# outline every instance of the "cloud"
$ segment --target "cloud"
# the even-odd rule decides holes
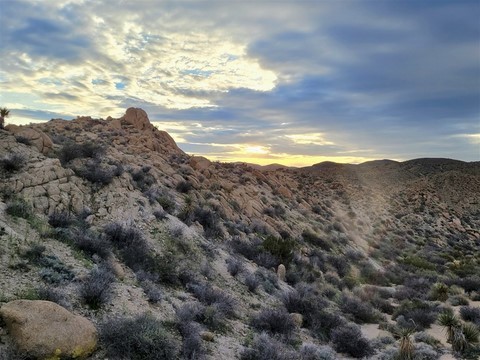
[[[80,115],[120,117],[128,106],[143,107],[157,124],[171,133],[185,151],[221,159],[246,157],[265,161],[305,163],[328,157],[358,162],[362,159],[384,158],[405,159],[424,156],[453,157],[468,160],[478,159],[478,144],[467,134],[477,134],[480,115],[480,66],[478,54],[480,3],[471,1],[401,2],[349,2],[348,7],[336,2],[244,2],[192,1],[152,3],[146,0],[132,2],[51,0],[47,1],[4,1],[0,14],[2,50],[0,70],[1,102],[21,111],[33,110],[28,116],[44,116],[47,111],[71,118]]]

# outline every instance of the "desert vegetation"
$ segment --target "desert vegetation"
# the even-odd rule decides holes
[[[0,307],[18,299],[51,301],[92,322],[100,338],[91,359],[291,359],[298,360],[349,358],[390,359],[438,359],[443,353],[458,358],[474,359],[479,356],[480,296],[480,215],[478,204],[480,174],[478,164],[439,162],[423,159],[411,162],[370,165],[318,165],[301,169],[259,170],[244,164],[215,163],[187,155],[159,131],[123,118],[112,120],[82,118],[72,121],[55,120],[33,126],[54,140],[50,154],[42,154],[32,145],[2,130],[0,176],[2,180],[0,221]],[[29,356],[28,352],[18,351],[6,323],[0,323],[0,352],[14,359]]]

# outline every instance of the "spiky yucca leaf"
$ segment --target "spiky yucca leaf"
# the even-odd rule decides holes
[[[465,338],[465,341],[470,345],[474,345],[479,343],[480,332],[479,328],[475,325],[470,323],[467,323],[462,326],[462,331]]]

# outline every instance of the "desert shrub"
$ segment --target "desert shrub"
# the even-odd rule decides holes
[[[57,257],[53,255],[44,255],[40,260],[38,264],[43,266],[39,273],[40,277],[46,282],[50,284],[59,284],[65,282],[71,281],[75,276],[75,275],[71,268],[67,266]]]
[[[71,239],[74,245],[80,250],[84,252],[90,256],[97,255],[104,259],[108,258],[111,254],[111,246],[109,242],[99,236],[95,233],[89,230],[77,229],[71,232]]]
[[[414,338],[417,343],[422,342],[437,348],[442,346],[440,341],[426,332],[422,331],[423,332],[418,332],[414,334]]]
[[[69,213],[65,211],[54,211],[53,213],[49,215],[48,219],[48,223],[54,228],[67,228],[71,225],[72,225],[74,220],[70,213]]]
[[[265,331],[271,334],[279,334],[289,336],[294,332],[295,328],[295,324],[290,315],[284,308],[266,308],[259,311],[251,320],[251,326],[258,331]]]
[[[15,138],[17,142],[25,145],[31,145],[31,140],[28,138],[24,136],[18,135],[16,135]]]
[[[97,184],[103,186],[110,184],[115,176],[115,171],[111,168],[101,164],[97,161],[89,161],[82,167],[74,168],[75,173],[80,177],[94,184]]]
[[[62,165],[64,165],[75,159],[80,158],[98,158],[104,154],[106,150],[102,145],[96,144],[91,142],[87,142],[82,144],[78,144],[70,142],[62,146],[62,147],[59,151],[58,155]]]
[[[119,252],[120,256],[127,266],[128,266],[135,271],[140,270],[147,270],[153,267],[153,260],[150,247],[142,232],[135,227],[126,225],[124,226],[118,223],[110,223],[105,226],[104,230],[106,238]]]
[[[31,206],[24,200],[20,198],[14,198],[9,201],[8,201],[6,206],[5,211],[10,216],[23,218],[28,220],[32,218],[33,216],[33,210]]]
[[[312,232],[307,230],[306,230],[302,232],[302,237],[304,241],[314,246],[316,246],[324,250],[329,251],[330,251],[332,247],[331,243],[323,238]]]
[[[189,181],[180,181],[177,185],[175,189],[181,193],[187,193],[193,189],[193,184]]]
[[[343,294],[340,300],[340,308],[343,313],[351,315],[354,321],[361,324],[364,323],[373,323],[379,320],[380,314],[376,311],[373,308],[368,302],[365,302],[356,297]]]
[[[335,352],[331,347],[327,346],[318,346],[314,344],[303,344],[299,352],[299,360],[334,360],[338,358]]]
[[[432,346],[425,343],[418,343],[420,344],[416,344],[414,349],[413,360],[435,360],[439,358],[439,354],[437,352]]]
[[[279,259],[282,264],[287,264],[291,261],[296,244],[295,240],[291,239],[287,239],[277,238],[273,236],[267,236],[264,240],[262,244],[263,249]]]
[[[430,299],[444,302],[448,299],[449,293],[449,288],[446,284],[440,283],[437,283],[433,284],[430,290],[430,294],[429,295]]]
[[[362,358],[368,356],[373,355],[374,351],[370,343],[367,339],[362,336],[360,328],[358,325],[350,323],[345,325],[339,326],[332,330],[331,337],[334,348],[337,352],[345,353],[350,355],[356,358]]]
[[[140,315],[132,318],[122,318],[118,317],[107,320],[100,325],[100,339],[102,344],[106,351],[108,357],[115,359],[148,360],[169,360],[177,358],[178,350],[178,345],[176,341],[163,326],[161,322],[150,315]]]
[[[255,336],[253,341],[249,348],[246,348],[241,352],[240,357],[241,360],[291,360],[296,358],[295,354],[291,351],[283,344],[277,340],[264,333]]]
[[[285,215],[286,211],[284,207],[281,204],[277,203],[276,203],[271,206],[266,208],[265,208],[263,212],[267,215],[274,218],[278,217],[282,217]]]
[[[254,273],[262,286],[267,293],[272,294],[277,289],[279,289],[278,279],[277,275],[273,272],[260,268]]]
[[[183,338],[181,350],[181,354],[183,359],[192,360],[200,360],[205,359],[206,350],[203,343],[202,339],[200,335],[201,328],[199,324],[193,322],[185,326],[181,327],[180,332]]]
[[[24,155],[17,153],[10,153],[6,155],[0,160],[0,165],[3,170],[8,173],[11,173],[16,172],[20,170],[24,167],[26,163],[26,159]]]
[[[476,307],[462,306],[460,309],[460,315],[463,320],[468,321],[475,323],[480,326],[480,308]]]
[[[268,252],[262,251],[261,251],[256,254],[252,260],[258,265],[263,267],[267,269],[276,268],[281,262],[281,260],[277,257]]]
[[[220,237],[222,234],[222,230],[220,226],[220,217],[217,212],[213,211],[213,210],[206,207],[196,207],[193,212],[193,221],[198,221],[203,227],[206,236],[214,238]]]
[[[461,287],[468,293],[476,291],[479,291],[480,287],[480,276],[474,275],[473,276],[469,276],[462,278],[457,279],[454,283],[459,286]]]
[[[140,281],[140,285],[144,291],[145,295],[146,295],[149,302],[154,303],[158,303],[162,301],[163,299],[163,293],[160,287],[154,282],[148,279],[143,279],[145,280]]]
[[[242,255],[249,260],[253,260],[257,254],[257,249],[261,243],[260,239],[256,238],[252,241],[244,240],[239,237],[235,236],[231,239],[230,245],[236,253],[238,253]]]
[[[154,190],[150,190],[150,188],[156,181],[154,177],[150,172],[151,168],[147,166],[145,166],[140,169],[136,171],[131,172],[132,179],[134,182],[135,187],[139,189],[144,192],[144,194],[149,200],[152,204],[157,198],[158,193]]]
[[[95,268],[91,271],[80,289],[80,297],[84,304],[88,305],[92,309],[96,310],[100,308],[110,300],[112,295],[111,292],[111,286],[115,279],[115,278],[110,269],[104,266]]]
[[[42,286],[37,289],[38,300],[44,300],[53,302],[58,304],[65,308],[71,308],[71,305],[68,300],[66,294],[62,291],[60,289],[48,286]]]
[[[430,303],[417,300],[412,301],[403,301],[400,305],[395,311],[392,318],[395,320],[402,314],[407,322],[413,322],[417,328],[422,329],[428,328],[436,321],[439,310],[436,305]]]
[[[167,218],[167,214],[169,214],[162,208],[158,208],[154,210],[152,214],[154,215],[157,220],[163,220]]]
[[[407,256],[401,260],[401,263],[408,265],[414,268],[426,270],[435,270],[436,268],[437,267],[428,260],[422,257],[415,255],[409,255]]]
[[[469,305],[469,301],[467,297],[460,295],[454,295],[456,296],[451,296],[449,299],[449,301],[452,306]]]
[[[333,312],[329,308],[329,302],[321,295],[317,289],[309,285],[300,283],[296,287],[295,291],[284,292],[281,297],[284,304],[289,312],[298,312],[304,316],[303,326],[310,329],[313,335],[325,341],[330,339],[331,331],[334,328],[346,322],[344,318]]]
[[[246,275],[245,280],[245,284],[250,292],[256,292],[257,289],[260,284],[260,282],[256,275],[254,273],[250,273]]]
[[[45,252],[46,248],[43,244],[34,243],[27,249],[21,254],[21,257],[33,263],[38,265],[40,264]]]
[[[235,276],[243,271],[244,271],[244,266],[242,262],[238,259],[234,257],[228,257],[230,258],[226,259],[227,267],[228,272],[233,276]]]
[[[209,284],[205,283],[192,283],[188,285],[188,290],[192,292],[197,299],[201,302],[207,305],[215,305],[219,311],[220,311],[226,316],[234,316],[235,314],[236,303],[235,299],[225,292],[218,288],[214,287]]]
[[[327,258],[329,263],[336,269],[339,276],[341,277],[345,277],[348,273],[350,270],[350,265],[347,261],[344,256],[338,255],[329,255]]]
[[[224,330],[226,326],[224,314],[218,309],[216,305],[205,306],[205,305],[198,303],[192,302],[184,305],[176,311],[177,326],[181,329],[188,327],[190,323],[197,322],[206,326],[213,331],[220,331]],[[182,334],[184,330],[180,330]]]

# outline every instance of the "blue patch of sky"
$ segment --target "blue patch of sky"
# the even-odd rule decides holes
[[[104,85],[108,82],[106,80],[100,79],[92,79],[91,82],[93,85]]]
[[[192,69],[188,70],[183,70],[182,69],[181,74],[186,75],[198,76],[205,77],[210,77],[214,72],[215,71],[207,70],[195,69]]]
[[[125,89],[126,85],[125,83],[121,82],[117,82],[115,83],[115,87],[117,90],[121,90]]]

